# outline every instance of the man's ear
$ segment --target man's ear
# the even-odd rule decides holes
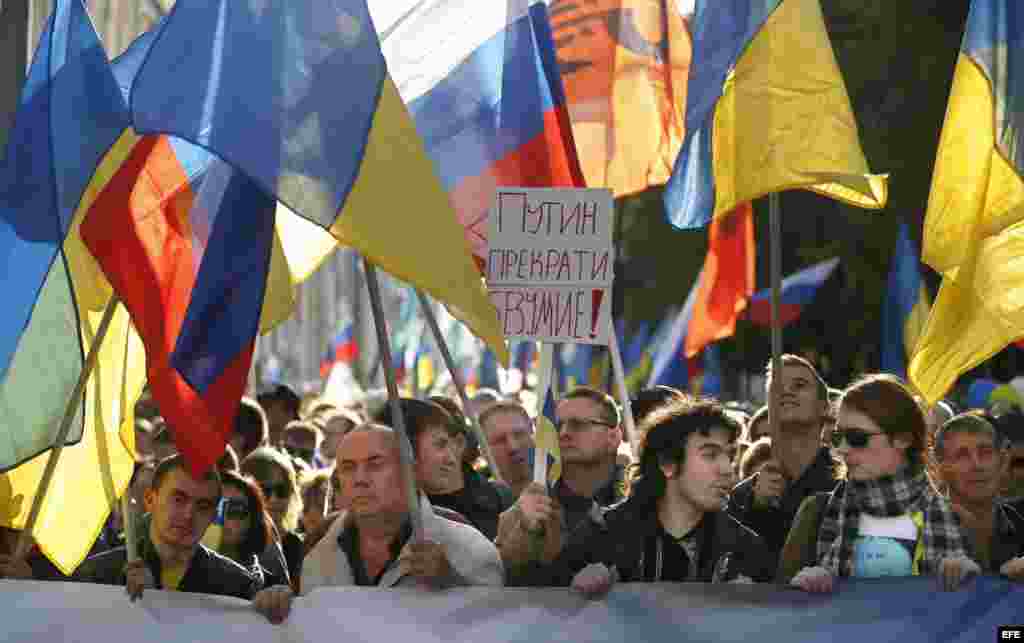
[[[144,508],[147,513],[152,513],[155,509],[158,492],[151,487],[145,490],[143,499],[144,503]]]

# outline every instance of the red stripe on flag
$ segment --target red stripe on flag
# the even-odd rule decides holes
[[[235,358],[219,379],[201,397],[169,363],[196,280],[188,215],[194,198],[191,184],[166,137],[143,137],[95,201],[81,224],[81,236],[128,310],[147,351],[147,375],[156,402],[194,476],[211,468],[222,454],[233,425],[252,359],[252,344]]]
[[[493,164],[482,174],[462,180],[451,192],[450,197],[458,213],[478,266],[482,273],[486,270],[487,209],[494,200],[495,189],[500,186],[537,187],[584,187],[585,183],[572,136],[568,112],[564,105],[544,113],[544,129],[542,133]]]
[[[752,206],[748,203],[738,207],[727,215],[714,220],[709,231],[709,244],[693,314],[686,336],[685,351],[686,357],[695,357],[706,345],[733,335],[737,319],[746,307],[755,285],[755,254],[753,217]]]

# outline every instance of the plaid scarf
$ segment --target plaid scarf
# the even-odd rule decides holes
[[[957,516],[947,501],[933,491],[924,472],[913,474],[905,468],[897,474],[867,481],[849,480],[833,494],[827,505],[818,538],[817,549],[820,565],[836,576],[852,576],[854,543],[859,533],[859,517],[862,512],[878,517],[896,517],[920,511],[923,516],[923,534],[918,534],[924,549],[919,571],[923,575],[936,574],[942,559],[969,555]]]

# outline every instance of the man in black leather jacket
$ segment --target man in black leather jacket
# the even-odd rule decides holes
[[[165,459],[158,465],[150,488],[145,492],[145,503],[151,517],[146,528],[137,536],[138,560],[128,561],[126,547],[119,547],[89,558],[75,571],[72,581],[113,585],[125,585],[133,600],[140,597],[146,587],[170,591],[193,592],[252,599],[256,608],[273,622],[280,622],[287,615],[290,605],[291,591],[286,587],[275,587],[262,590],[260,582],[242,566],[202,545],[199,541],[213,520],[221,494],[221,480],[216,470],[211,470],[197,480],[190,475],[181,456],[177,455]]]
[[[743,582],[768,581],[773,575],[773,558],[763,555],[764,544],[755,533],[721,510],[730,490],[732,459],[740,427],[717,402],[676,400],[668,403],[647,417],[639,430],[643,436],[639,464],[626,500],[587,519],[574,530],[567,545],[549,567],[531,569],[531,584],[570,585],[589,596],[606,592],[614,582]]]

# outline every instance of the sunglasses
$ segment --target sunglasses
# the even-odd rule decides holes
[[[282,482],[275,485],[261,485],[261,488],[266,498],[270,498],[275,496],[279,498],[288,498],[291,494],[291,489],[287,482]]]
[[[227,498],[222,500],[222,507],[225,519],[232,519],[241,520],[247,518],[250,514],[250,507],[247,500],[239,498]]]
[[[831,435],[830,441],[833,448],[840,448],[845,441],[851,448],[855,448],[859,449],[867,447],[870,441],[872,436],[881,435],[881,432],[870,432],[859,429],[835,429]]]

